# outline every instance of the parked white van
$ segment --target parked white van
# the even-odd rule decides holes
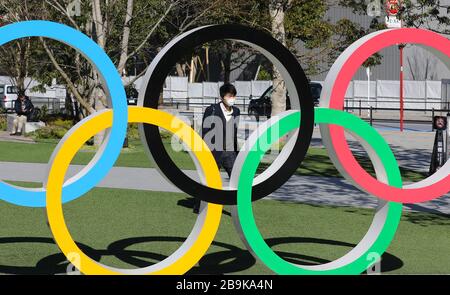
[[[18,97],[17,92],[18,92],[16,86],[8,84],[1,84],[0,87],[0,106],[5,109],[8,110],[14,109],[14,103]]]

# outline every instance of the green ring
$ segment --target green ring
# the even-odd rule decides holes
[[[283,136],[299,127],[300,117],[300,112],[296,111],[277,121],[259,136],[244,162],[239,177],[237,197],[237,211],[243,234],[252,250],[260,260],[276,273],[289,275],[296,274],[308,275],[313,274],[322,274],[326,275],[337,274],[360,274],[374,263],[367,260],[367,254],[376,252],[380,257],[385,252],[393,238],[401,218],[402,204],[394,202],[387,202],[388,209],[384,225],[378,236],[367,251],[362,255],[348,264],[332,269],[320,270],[304,267],[287,262],[280,257],[267,245],[257,227],[253,214],[251,196],[253,178],[259,163],[270,146]],[[315,122],[321,124],[333,124],[341,126],[355,133],[372,146],[384,165],[387,176],[388,184],[397,187],[402,187],[402,181],[398,165],[392,152],[385,140],[368,124],[356,116],[342,111],[324,108],[315,108]],[[274,137],[271,130],[278,127],[278,131]]]

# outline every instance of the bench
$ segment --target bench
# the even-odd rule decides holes
[[[22,133],[28,133],[33,132],[40,128],[45,127],[45,123],[41,121],[37,122],[27,122],[25,125],[25,130],[22,130]],[[16,115],[9,114],[7,117],[7,130],[8,132],[12,132],[14,119],[16,118]]]

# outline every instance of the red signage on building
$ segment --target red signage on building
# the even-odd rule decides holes
[[[388,0],[386,3],[386,7],[388,15],[391,16],[395,16],[399,13],[400,9],[400,1],[398,0]]]

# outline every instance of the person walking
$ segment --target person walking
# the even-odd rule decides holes
[[[231,84],[226,83],[220,87],[220,102],[209,106],[205,109],[202,122],[202,137],[210,149],[213,155],[219,169],[223,168],[230,177],[238,152],[237,132],[239,123],[240,109],[234,105],[236,100],[237,92],[235,87]],[[194,213],[198,213],[200,205],[200,200],[195,199],[194,210],[193,208]]]

